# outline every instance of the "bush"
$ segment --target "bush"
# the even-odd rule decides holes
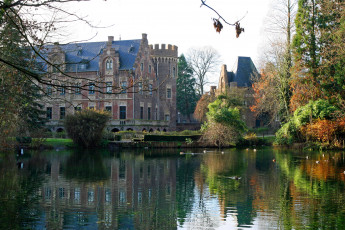
[[[298,129],[294,121],[295,120],[290,120],[290,121],[286,123],[277,131],[276,135],[275,144],[282,145],[290,145],[299,140],[298,136],[299,137],[298,133],[299,133]]]
[[[295,142],[305,141],[306,131],[308,131],[307,136],[313,136],[312,134],[315,130],[315,126],[309,127],[310,121],[321,120],[330,120],[336,117],[336,114],[340,112],[339,108],[333,105],[327,100],[321,99],[315,101],[310,101],[307,105],[302,106],[295,111],[291,120],[286,123],[277,131],[275,143],[281,145],[289,145]],[[313,138],[317,139],[328,138],[330,137],[321,136],[324,134],[320,134],[319,136]],[[308,128],[302,128],[306,126]]]
[[[107,122],[110,118],[107,112],[95,110],[86,109],[71,115],[67,115],[65,119],[65,127],[68,135],[73,141],[77,145],[86,148],[97,146],[101,143],[102,134]]]

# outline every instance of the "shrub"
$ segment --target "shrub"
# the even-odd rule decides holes
[[[102,137],[102,133],[104,129],[109,118],[109,114],[107,112],[95,110],[86,109],[71,115],[67,115],[65,119],[65,127],[68,135],[73,141],[77,145],[86,148],[97,146],[100,144]]]
[[[294,112],[293,117],[278,130],[276,134],[276,138],[275,143],[282,145],[289,145],[296,142],[304,141],[307,135],[313,139],[321,140],[321,139],[329,141],[331,136],[325,136],[327,132],[329,133],[328,129],[324,128],[324,134],[318,133],[312,133],[319,130],[321,126],[326,125],[327,122],[319,122],[319,124],[310,126],[310,121],[330,120],[336,117],[336,114],[340,112],[339,108],[333,105],[327,100],[320,99],[316,101],[311,101],[307,104],[299,108]],[[332,125],[330,121],[329,125]]]
[[[277,131],[276,135],[275,144],[282,145],[290,145],[295,142],[299,140],[299,130],[296,125],[294,121],[295,120],[290,120],[290,121],[286,123]]]

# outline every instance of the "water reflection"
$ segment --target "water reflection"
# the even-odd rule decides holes
[[[94,151],[54,152],[32,152],[30,156],[18,159],[11,155],[0,161],[0,229],[241,229],[245,228],[268,229],[345,229],[345,209],[343,205],[345,201],[345,166],[344,153],[305,153],[268,149],[254,151],[233,149],[224,152],[212,151],[202,154],[190,154],[180,155],[178,150],[155,151],[147,150],[118,152],[114,153]]]

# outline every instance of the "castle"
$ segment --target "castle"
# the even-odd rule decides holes
[[[108,41],[99,42],[76,43],[64,45],[55,44],[48,48],[45,55],[53,65],[47,67],[47,78],[51,82],[45,88],[45,95],[42,100],[49,120],[47,127],[54,132],[64,131],[63,120],[67,114],[72,114],[76,111],[87,108],[110,111],[111,119],[106,126],[108,130],[114,132],[125,130],[148,131],[170,131],[176,129],[176,86],[178,54],[178,50],[176,46],[162,44],[153,46],[148,44],[147,34],[142,34],[142,38],[134,40],[121,40],[115,41],[113,36],[108,36]]]
[[[228,91],[232,91],[240,89],[244,92],[244,104],[243,109],[241,113],[243,119],[248,127],[251,128],[262,126],[262,122],[256,117],[255,113],[250,110],[250,106],[254,103],[252,84],[252,78],[259,75],[259,74],[253,62],[250,57],[243,57],[239,56],[237,60],[234,67],[234,71],[227,72],[227,65],[222,65],[218,85],[218,90],[214,86],[212,89],[216,95],[219,95],[227,92]]]

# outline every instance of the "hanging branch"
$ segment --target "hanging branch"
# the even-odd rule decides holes
[[[223,26],[221,22],[219,21],[221,20],[225,23],[231,26],[235,26],[236,34],[237,39],[241,33],[244,32],[244,28],[241,28],[240,23],[241,20],[245,17],[248,12],[239,20],[234,23],[230,23],[225,20],[215,9],[206,4],[206,0],[201,0],[201,7],[204,6],[205,6],[214,12],[218,15],[218,19],[214,18],[213,19],[213,23],[214,27],[216,30],[216,32],[220,33],[223,28]]]

